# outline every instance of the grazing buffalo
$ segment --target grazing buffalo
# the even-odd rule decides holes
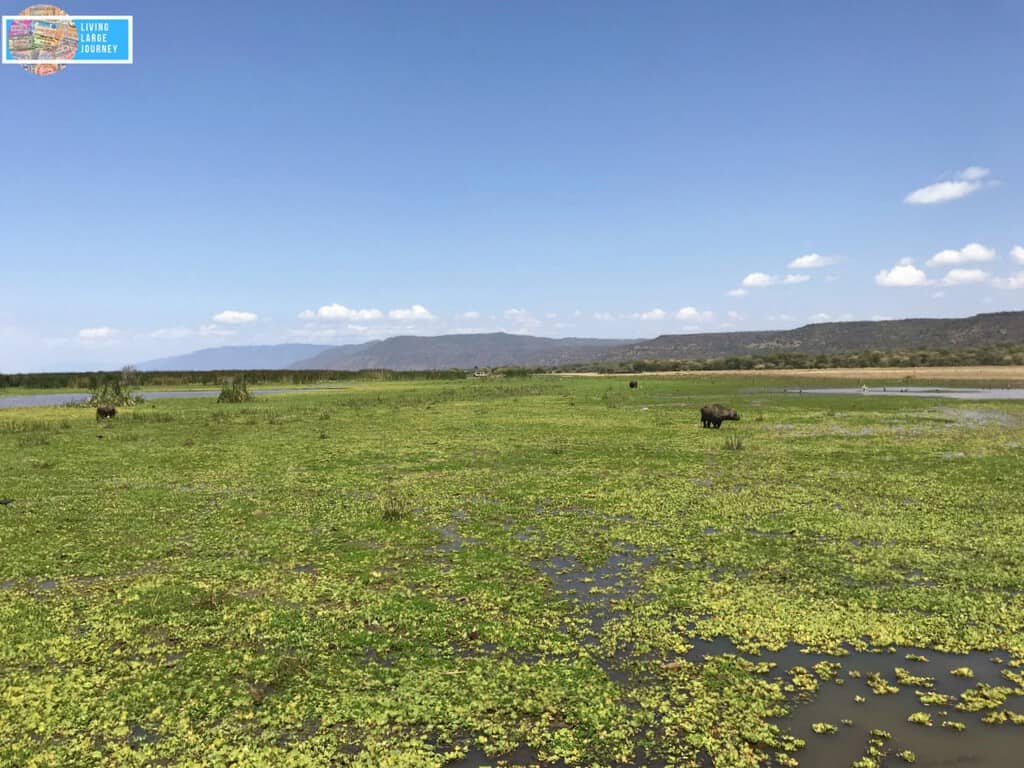
[[[629,383],[629,388],[632,389],[637,389],[638,387],[638,381],[636,380],[631,380]]]
[[[117,413],[115,406],[106,405],[102,405],[96,408],[96,420],[113,418]]]
[[[701,408],[701,423],[704,428],[714,427],[719,429],[723,420],[740,420],[740,417],[735,410],[727,408],[719,404],[706,405]]]

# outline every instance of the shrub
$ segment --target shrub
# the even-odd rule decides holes
[[[244,375],[239,379],[235,379],[224,383],[221,391],[218,397],[217,403],[238,403],[251,402],[256,397],[248,391]]]
[[[728,435],[724,441],[723,448],[727,450],[733,450],[735,451],[743,449],[743,440],[739,436],[733,435]]]
[[[85,407],[113,406],[120,407],[126,407],[140,404],[145,401],[140,394],[132,392],[129,386],[119,378],[102,380],[91,389],[89,399],[84,403]]]
[[[404,494],[392,487],[388,487],[378,495],[377,503],[381,519],[389,522],[393,522],[409,518],[412,512],[412,505]]]

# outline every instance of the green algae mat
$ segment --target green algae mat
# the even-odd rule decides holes
[[[0,512],[0,764],[34,766],[236,765],[241,766],[873,766],[929,763],[929,751],[970,756],[976,765],[1009,765],[1024,748],[1024,402],[785,394],[785,380],[702,377],[644,377],[635,391],[621,378],[534,378],[361,384],[343,390],[274,395],[236,406],[203,399],[145,403],[101,424],[82,408],[13,409],[0,413]],[[738,409],[742,420],[702,430],[699,407],[713,401]]]

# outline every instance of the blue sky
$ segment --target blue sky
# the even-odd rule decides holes
[[[505,330],[555,336],[641,337],[669,332],[793,327],[821,319],[944,316],[1023,308],[1024,242],[1024,6],[1017,2],[855,3],[305,2],[298,16],[282,3],[65,2],[71,14],[134,14],[135,65],[76,67],[43,79],[11,66],[0,67],[0,140],[7,151],[0,254],[0,371],[108,367],[214,345],[300,341],[344,343],[405,333]]]

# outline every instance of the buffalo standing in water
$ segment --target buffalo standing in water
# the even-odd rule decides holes
[[[729,420],[740,420],[740,417],[735,410],[727,408],[719,404],[706,405],[701,408],[701,419],[702,427],[707,428],[711,427],[716,428],[720,428],[722,421]]]
[[[99,406],[96,410],[96,420],[105,419],[109,419],[115,417],[118,410],[113,406]]]

